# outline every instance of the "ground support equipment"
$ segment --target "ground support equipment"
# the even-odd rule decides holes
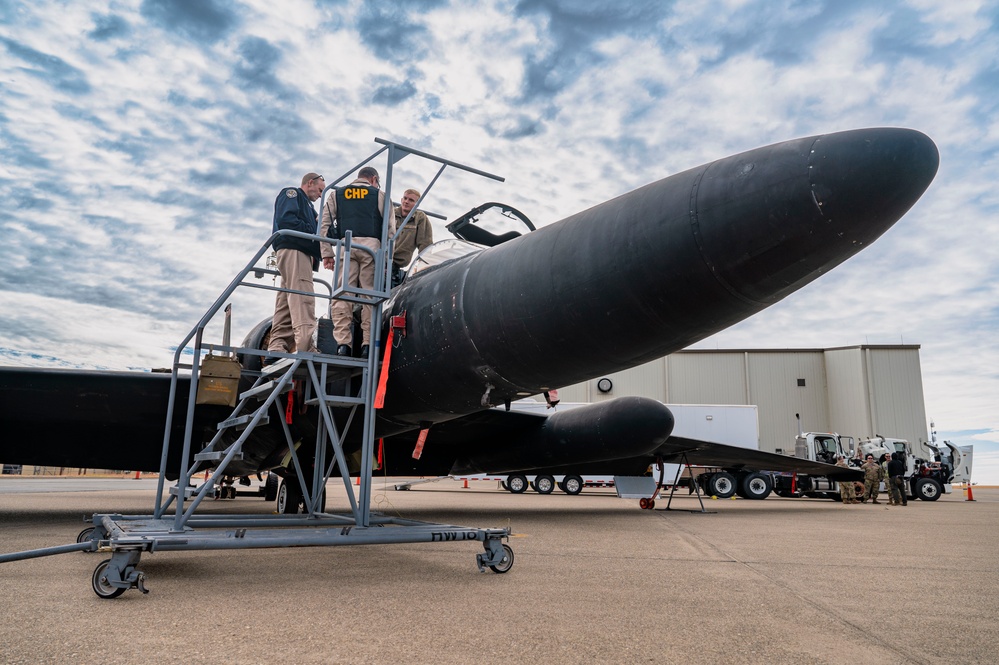
[[[704,505],[699,485],[690,469],[690,465],[685,452],[681,456],[681,462],[677,469],[673,483],[668,498],[666,507],[661,509],[666,511],[675,510],[693,513],[712,514],[717,511],[707,511]],[[690,477],[690,482],[696,493],[700,506],[700,510],[686,509],[679,509],[671,508],[672,499],[678,486],[680,476],[683,468],[686,468]],[[663,467],[660,465],[660,478],[659,485],[662,486]]]
[[[321,202],[332,187],[387,150],[387,166],[382,240],[378,251],[354,244],[349,231],[342,240],[282,229],[271,236],[177,347],[173,364],[156,501],[152,515],[94,514],[91,526],[80,533],[76,544],[0,556],[0,562],[74,551],[110,552],[110,558],[97,565],[92,576],[93,591],[102,598],[115,598],[132,587],[146,593],[145,576],[138,566],[142,553],[185,550],[231,550],[256,548],[458,542],[477,541],[485,548],[475,559],[480,571],[508,572],[514,563],[513,550],[502,541],[510,536],[510,528],[478,528],[411,521],[370,512],[374,450],[376,386],[381,358],[383,305],[390,295],[394,237],[388,236],[393,165],[410,154],[439,163],[440,167],[426,191],[430,190],[447,165],[498,180],[502,178],[378,138],[383,147],[328,186]],[[372,307],[370,352],[365,359],[320,352],[277,353],[253,348],[236,348],[229,344],[230,297],[240,287],[295,293],[333,301],[340,300]],[[290,414],[293,402],[308,408],[316,423],[314,442],[294,441],[287,416],[279,420],[289,458],[283,466],[285,481],[293,480],[294,495],[290,513],[213,517],[194,513],[201,502],[234,475],[244,460],[244,448],[254,431],[269,424],[282,398],[294,390],[301,400],[287,399]],[[279,234],[335,245],[336,266],[327,296],[246,281],[249,275],[277,274],[257,265]],[[224,381],[205,374],[211,404],[235,405],[230,416],[219,423],[213,439],[202,447],[193,438],[195,408],[200,402],[199,375],[208,358],[222,367],[229,358],[261,359],[261,370],[242,367],[241,377],[255,379],[251,387],[226,396]],[[169,474],[178,478],[164,502],[164,480],[168,475],[168,463],[181,370],[191,372],[179,472]],[[371,290],[345,285],[353,248],[373,255],[376,279]],[[336,515],[325,512],[325,486],[338,472],[350,504],[350,514]],[[226,313],[222,345],[203,345],[205,329],[221,310]],[[359,488],[355,496],[347,457],[360,438],[359,458],[350,458],[359,468]],[[192,482],[198,473],[211,474],[199,487]],[[357,434],[353,448],[345,449],[348,433]],[[411,212],[397,231],[412,220]],[[302,463],[307,451],[310,464]]]

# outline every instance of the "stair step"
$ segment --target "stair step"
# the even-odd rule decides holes
[[[341,396],[328,395],[324,398],[317,397],[305,401],[306,405],[315,405],[325,401],[327,404],[336,406],[361,405],[365,403],[364,399],[359,397]]]
[[[229,428],[244,428],[253,418],[255,414],[247,414],[242,416],[233,417],[219,423],[217,427],[218,430]],[[269,421],[269,416],[263,415],[258,422],[258,425],[266,425]]]
[[[277,380],[262,383],[240,394],[240,400],[252,397],[256,397],[260,402],[270,395],[276,386]],[[288,382],[281,390],[282,394],[292,389],[292,383]]]
[[[204,451],[194,455],[195,461],[210,461],[215,462],[220,461],[227,455],[226,451]],[[237,452],[232,459],[237,460],[243,460],[243,456],[242,452]]]

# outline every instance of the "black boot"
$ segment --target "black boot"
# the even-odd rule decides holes
[[[350,345],[342,344],[337,347],[336,355],[341,356],[351,356],[351,350]]]
[[[361,346],[360,353],[360,357],[364,359],[368,358],[369,349],[369,345],[365,344]]]

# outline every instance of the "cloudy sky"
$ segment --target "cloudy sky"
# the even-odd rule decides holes
[[[701,348],[831,347],[864,344],[920,344],[927,413],[941,437],[976,445],[976,481],[999,482],[999,13],[996,1],[713,0],[625,2],[550,0],[331,2],[296,0],[127,0],[59,2],[0,0],[0,337],[0,364],[108,368],[168,367],[176,344],[269,235],[274,195],[312,169],[334,180],[376,151],[378,136],[505,177],[504,184],[449,169],[432,191],[425,207],[452,218],[487,199],[509,202],[543,225],[662,177],[750,148],[802,136],[870,126],[910,126],[932,137],[942,153],[939,175],[919,204],[877,243],[830,274],[748,321],[696,345]],[[270,313],[269,293],[234,306],[234,337]],[[424,188],[437,169],[411,156],[397,165],[395,182]]]

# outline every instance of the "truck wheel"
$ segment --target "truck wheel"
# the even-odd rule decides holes
[[[506,482],[508,490],[512,493],[522,493],[526,491],[528,487],[528,482],[525,476],[519,474],[508,476]]]
[[[741,482],[742,496],[748,499],[761,500],[767,498],[770,494],[773,488],[770,480],[766,475],[759,473],[750,473],[743,478]]]
[[[537,475],[532,485],[536,492],[540,494],[551,494],[555,487],[555,481],[553,477],[549,475]]]
[[[936,501],[940,496],[942,492],[942,488],[938,481],[932,478],[921,478],[916,482],[915,489],[915,495],[920,499],[926,501]]]
[[[716,496],[721,499],[727,499],[734,495],[736,491],[736,482],[734,477],[730,474],[726,472],[719,472],[711,475],[707,482],[707,493],[712,496]]]
[[[577,495],[581,493],[584,485],[583,479],[579,476],[575,475],[566,475],[562,484],[562,488],[565,493],[571,495]]]

